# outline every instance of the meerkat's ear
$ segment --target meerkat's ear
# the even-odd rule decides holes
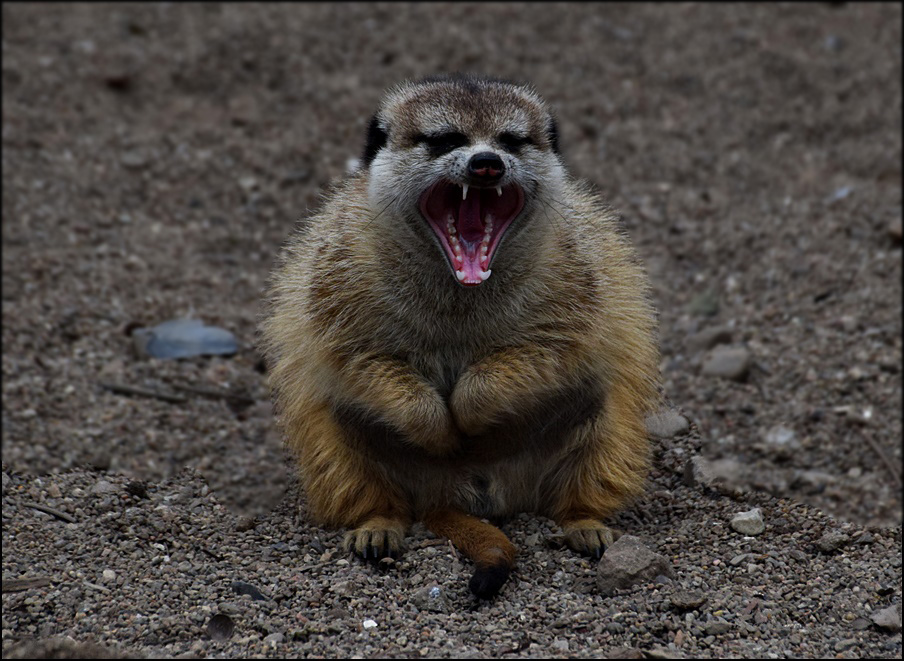
[[[367,132],[366,143],[361,163],[362,167],[368,167],[376,155],[378,151],[384,147],[387,141],[388,135],[386,131],[380,126],[377,113],[370,120]]]
[[[547,129],[547,132],[553,153],[560,154],[558,127],[555,117],[550,117]]]

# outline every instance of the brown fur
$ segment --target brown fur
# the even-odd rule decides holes
[[[388,96],[376,118],[389,137],[374,162],[335,187],[322,209],[292,236],[273,275],[268,312],[261,328],[273,392],[288,443],[295,451],[314,517],[325,525],[351,528],[346,545],[363,556],[398,554],[407,525],[421,519],[436,533],[448,537],[481,568],[505,567],[472,590],[485,597],[499,589],[514,561],[514,549],[500,530],[477,519],[534,510],[562,524],[568,543],[578,551],[598,555],[613,537],[602,522],[643,489],[648,451],[644,417],[654,404],[658,374],[655,317],[648,300],[648,283],[626,238],[617,230],[615,216],[587,186],[571,180],[551,148],[549,111],[532,91],[518,86],[469,80],[474,90],[457,81],[401,86]],[[497,252],[491,277],[476,288],[459,287],[412,200],[441,172],[411,144],[411,135],[437,122],[451,123],[472,138],[492,144],[493,136],[513,123],[533,136],[536,145],[506,162],[524,187],[528,201]]]

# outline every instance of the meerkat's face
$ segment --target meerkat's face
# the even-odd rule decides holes
[[[558,154],[556,124],[542,100],[530,89],[519,85],[468,77],[450,77],[403,85],[389,94],[371,122],[362,165],[370,170],[369,202],[377,214],[404,219],[416,233],[430,238],[439,248],[437,258],[445,258],[455,279],[464,286],[478,286],[490,277],[492,265],[506,237],[517,232],[544,201],[540,196],[556,198],[564,173]]]

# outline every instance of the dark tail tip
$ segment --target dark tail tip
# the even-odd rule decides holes
[[[488,567],[478,567],[475,571],[469,583],[469,587],[472,593],[480,599],[490,599],[496,595],[508,579],[510,572],[510,568],[506,565],[497,565]]]

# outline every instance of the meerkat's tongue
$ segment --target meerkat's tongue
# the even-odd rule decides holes
[[[489,266],[497,246],[508,226],[518,214],[523,206],[523,193],[518,185],[485,189],[460,186],[442,180],[426,191],[420,201],[420,209],[436,234],[449,259],[454,275],[460,283],[466,286],[479,285],[491,275]]]
[[[462,259],[461,267],[456,274],[464,284],[479,283],[489,277],[487,253],[487,246],[491,237],[492,217],[488,218],[487,225],[481,217],[480,195],[474,191],[471,196],[461,202],[459,209],[457,228]]]
[[[484,222],[481,218],[481,212],[480,195],[473,191],[469,198],[462,200],[459,210],[457,227],[460,238],[465,242],[472,243],[479,242],[483,239],[485,228]]]

